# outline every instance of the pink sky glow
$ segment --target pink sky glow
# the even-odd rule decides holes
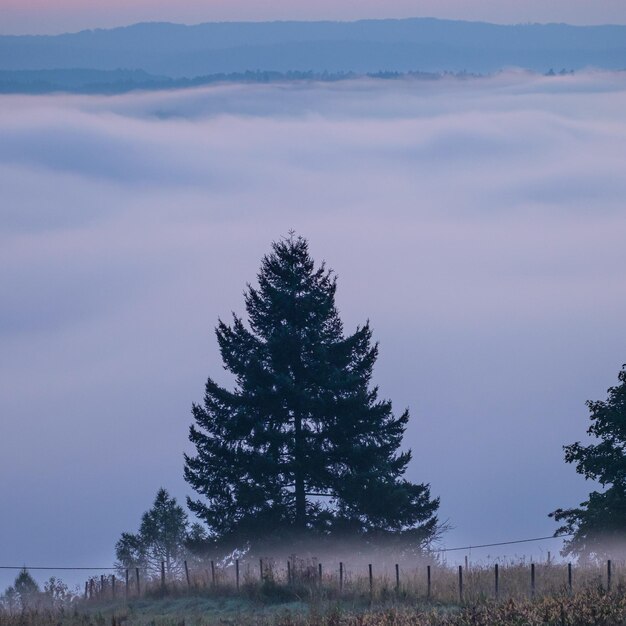
[[[120,26],[142,21],[169,21],[187,23],[240,20],[260,21],[267,20],[315,20],[320,19],[347,20],[390,17],[395,18],[428,16],[444,18],[486,21],[502,23],[547,22],[565,22],[573,24],[589,24],[626,23],[626,2],[622,0],[503,0],[388,0],[384,2],[377,0],[295,0],[183,0],[176,2],[156,0],[0,0],[0,34],[35,34],[67,32],[90,28]]]

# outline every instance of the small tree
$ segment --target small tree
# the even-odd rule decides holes
[[[9,613],[12,613],[19,608],[19,598],[14,586],[9,586],[0,598],[0,607],[5,610]]]
[[[45,598],[47,606],[57,609],[63,608],[69,606],[76,596],[63,581],[53,576],[44,583],[43,596]]]
[[[123,533],[116,545],[116,555],[120,568],[130,568],[139,567],[145,569],[150,577],[160,577],[161,563],[165,562],[165,568],[168,575],[180,575],[183,569],[183,562],[185,558],[189,528],[187,515],[183,508],[177,504],[176,499],[170,496],[166,490],[161,488],[158,492],[151,509],[143,514],[138,534]]]
[[[588,499],[575,508],[557,510],[550,514],[557,522],[564,522],[555,534],[573,533],[573,537],[565,543],[564,553],[578,555],[584,559],[626,556],[626,364],[618,375],[619,385],[609,388],[607,401],[588,401],[591,424],[587,431],[588,435],[596,439],[595,443],[585,446],[578,442],[564,447],[566,462],[575,464],[577,472],[583,475],[585,479],[597,481],[605,490],[591,492]]]
[[[33,608],[38,602],[40,594],[40,590],[38,585],[26,568],[23,568],[17,576],[12,587],[7,590],[6,595],[13,598],[18,598],[22,609]]]

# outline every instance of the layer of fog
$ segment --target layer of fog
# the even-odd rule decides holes
[[[441,517],[454,525],[445,544],[481,543],[553,533],[549,510],[579,503],[590,487],[563,463],[561,445],[585,437],[587,398],[602,398],[625,359],[626,177],[626,75],[591,74],[549,79],[513,73],[485,80],[393,81],[222,87],[113,97],[0,97],[0,416],[0,469],[4,515],[0,516],[0,565],[103,565],[111,563],[113,544],[123,530],[133,531],[161,484],[183,500],[182,459],[192,403],[201,399],[207,374],[225,381],[212,331],[218,317],[243,311],[242,292],[272,241],[293,228],[310,239],[312,253],[339,272],[339,306],[348,330],[369,318],[382,349],[375,378],[398,411],[409,405],[413,416],[405,441],[414,451],[409,478],[430,483],[442,500]],[[532,551],[525,546],[509,548],[507,555]]]

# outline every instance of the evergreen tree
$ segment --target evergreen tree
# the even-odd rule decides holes
[[[335,303],[336,276],[323,265],[316,268],[304,238],[291,236],[272,245],[272,252],[263,258],[256,289],[248,285],[245,302],[249,325],[234,314],[231,326],[219,320],[216,333],[224,368],[233,374],[236,386],[232,392],[208,378],[203,405],[194,404],[190,439],[196,448],[196,456],[185,456],[185,479],[204,499],[188,500],[188,505],[217,537],[257,537],[290,530],[382,532],[411,530],[421,540],[427,541],[436,530],[438,499],[431,499],[428,485],[411,483],[403,478],[412,453],[398,451],[410,414],[393,415],[391,402],[378,399],[378,390],[369,384],[378,352],[368,322],[346,337]]]
[[[17,576],[13,585],[14,592],[19,599],[23,609],[30,608],[34,608],[38,602],[40,594],[40,590],[38,585],[26,568],[23,568]]]
[[[626,556],[626,364],[618,375],[619,385],[608,389],[607,401],[587,401],[591,423],[587,433],[597,441],[586,446],[578,442],[564,447],[566,463],[575,463],[577,473],[597,482],[606,490],[591,492],[588,499],[577,508],[558,509],[549,515],[557,521],[564,522],[556,534],[573,533],[573,537],[565,544],[564,552],[585,558],[598,558]]]
[[[160,576],[161,562],[165,562],[165,568],[168,575],[179,575],[182,571],[186,553],[186,544],[188,537],[188,522],[187,515],[183,508],[177,504],[176,499],[171,497],[165,489],[161,488],[156,495],[152,508],[143,514],[138,534],[123,533],[116,545],[116,556],[121,569],[139,567],[145,569],[149,576],[156,577]]]

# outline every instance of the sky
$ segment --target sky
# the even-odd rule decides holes
[[[170,21],[182,23],[196,23],[209,21],[318,20],[349,20],[373,18],[431,17],[486,21],[498,23],[563,22],[574,24],[626,24],[626,4],[621,0],[495,0],[359,0],[263,0],[181,0],[174,2],[162,0],[0,0],[0,34],[51,34],[91,28],[104,28],[146,21]]]
[[[603,399],[626,358],[624,269],[626,265],[626,178],[626,75],[595,72],[551,79],[513,71],[490,78],[239,85],[117,96],[0,96],[0,302],[0,466],[2,507],[0,545],[3,565],[103,566],[113,563],[113,546],[123,531],[133,531],[161,485],[182,501],[189,490],[181,477],[193,402],[201,400],[208,375],[227,385],[213,331],[218,319],[244,313],[243,292],[273,242],[293,229],[309,239],[313,258],[326,261],[339,275],[338,304],[347,332],[369,319],[381,351],[373,379],[398,412],[409,406],[411,418],[404,442],[414,453],[407,477],[431,484],[433,495],[441,497],[440,518],[453,526],[442,542],[449,547],[553,534],[556,525],[546,515],[557,507],[579,504],[592,487],[563,462],[562,445],[585,439],[588,399]],[[545,554],[550,544],[507,548],[506,555]],[[1,572],[0,589],[12,578]]]

